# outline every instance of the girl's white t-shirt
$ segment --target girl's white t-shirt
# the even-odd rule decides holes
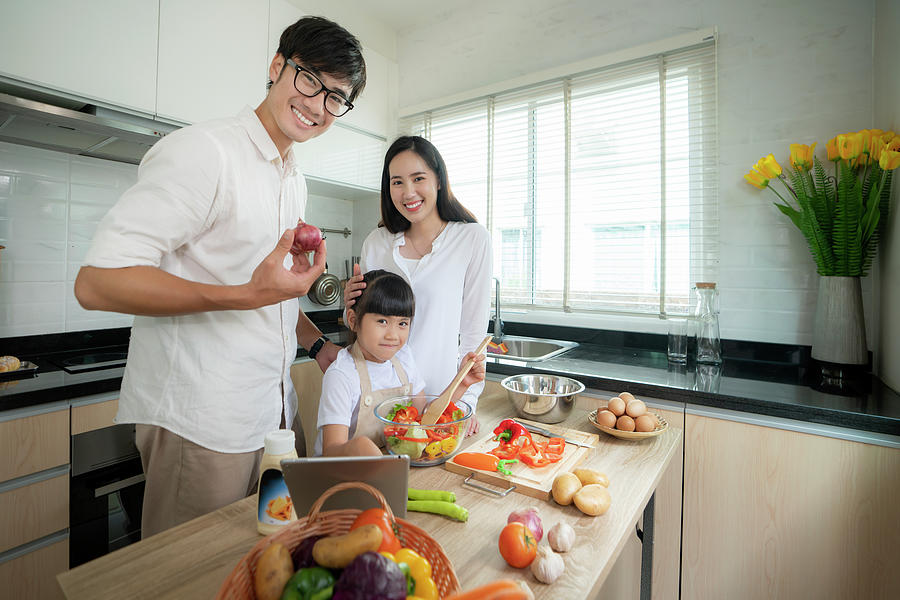
[[[317,428],[317,437],[313,453],[318,456],[322,454],[322,426],[335,424],[348,426],[351,438],[356,428],[359,401],[361,394],[360,377],[348,348],[340,350],[335,361],[330,365],[323,376],[322,391],[318,407]],[[366,363],[373,391],[397,387],[402,385],[391,361],[379,363],[366,360]],[[400,349],[395,356],[405,371],[414,394],[420,393],[425,388],[425,383],[417,368],[412,352],[408,344]]]

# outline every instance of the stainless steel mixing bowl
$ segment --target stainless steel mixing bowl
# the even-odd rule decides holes
[[[522,374],[506,377],[500,384],[505,388],[518,416],[523,418],[545,423],[557,423],[562,421],[571,413],[575,400],[575,396],[586,388],[581,382],[567,377],[545,374]]]

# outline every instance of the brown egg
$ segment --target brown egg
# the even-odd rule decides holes
[[[619,394],[620,399],[621,398],[627,403],[635,399],[635,398],[631,393],[626,391]]]
[[[625,401],[619,397],[614,397],[609,400],[607,408],[609,410],[617,417],[622,415],[625,413],[626,405]]]
[[[621,415],[617,420],[616,424],[616,428],[623,431],[631,432],[635,430],[635,423],[634,419],[626,415]]]
[[[602,426],[613,428],[615,427],[617,419],[615,415],[609,410],[602,410],[598,412],[596,419],[597,423]]]
[[[638,432],[651,432],[655,430],[657,423],[656,417],[648,413],[637,417],[635,420],[635,430]]]
[[[644,414],[648,411],[644,402],[640,400],[632,400],[627,402],[626,409],[626,414],[631,417],[636,418]]]

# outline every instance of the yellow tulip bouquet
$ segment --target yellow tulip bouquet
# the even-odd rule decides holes
[[[834,176],[828,175],[823,164],[814,154],[815,145],[790,144],[791,172],[785,173],[772,154],[761,158],[744,177],[747,182],[760,189],[768,188],[778,196],[775,206],[795,224],[805,237],[820,276],[866,276],[887,221],[893,172],[900,164],[900,135],[873,129],[836,136],[826,144],[827,160],[834,163]],[[777,178],[787,190],[791,203],[769,183]]]

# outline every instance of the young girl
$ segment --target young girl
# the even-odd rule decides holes
[[[347,312],[347,323],[351,333],[351,345],[341,350],[324,375],[318,413],[318,434],[315,449],[315,455],[381,455],[379,447],[383,442],[383,423],[376,418],[374,410],[383,400],[402,395],[420,395],[414,402],[420,410],[425,401],[421,394],[425,386],[412,352],[406,344],[415,308],[413,292],[408,283],[399,275],[382,270],[374,270],[363,275],[366,286],[354,305]],[[484,356],[469,353],[465,359],[475,357],[475,364],[454,393],[453,401],[459,400],[470,385],[483,380],[485,375]]]

